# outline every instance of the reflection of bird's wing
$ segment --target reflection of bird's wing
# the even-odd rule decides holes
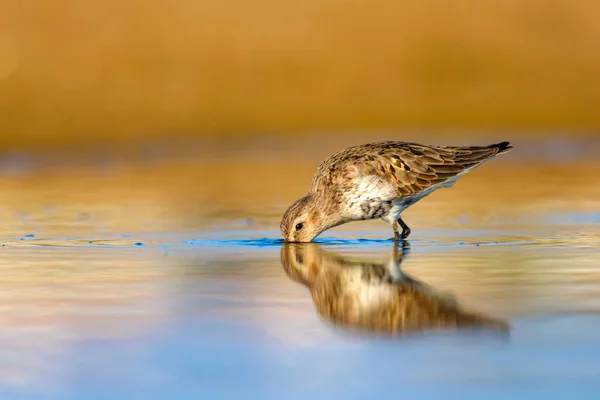
[[[385,263],[356,261],[322,249],[316,244],[299,245],[291,244],[282,247],[282,262],[289,277],[301,282],[310,289],[317,312],[324,319],[339,325],[371,331],[398,333],[404,333],[437,329],[448,329],[462,327],[488,327],[501,330],[507,330],[507,326],[503,321],[491,318],[477,313],[464,311],[453,296],[440,293],[427,285],[403,274],[401,279],[397,279]]]
[[[376,177],[388,184],[395,190],[398,197],[412,196],[429,188],[451,186],[459,176],[478,166],[495,155],[507,152],[512,148],[507,141],[489,146],[455,147],[436,147],[403,142],[378,142],[350,148],[335,154],[321,164],[318,169],[314,179],[311,191],[315,191],[328,180],[332,182],[337,179],[339,184],[345,181],[350,185],[356,186],[364,183],[365,177]]]
[[[328,270],[336,273],[322,275],[312,288],[315,304],[320,315],[330,321],[355,328],[384,332],[406,333],[436,329],[456,329],[460,327],[488,327],[504,331],[508,328],[504,321],[488,317],[482,314],[464,310],[453,295],[440,292],[426,284],[403,274],[401,279],[397,280],[387,264],[375,262],[361,262],[349,260],[332,253],[324,252],[322,258],[329,267],[335,264],[335,268],[324,267]]]
[[[475,312],[468,311],[459,305],[454,296],[443,294],[418,281],[408,278],[393,282],[387,282],[377,279],[359,279],[351,270],[337,281],[339,282],[336,289],[337,301],[331,298],[329,303],[317,305],[320,314],[329,319],[355,328],[378,332],[407,333],[432,330],[449,329],[454,330],[465,327],[478,328],[488,328],[505,332],[509,326],[503,321]]]

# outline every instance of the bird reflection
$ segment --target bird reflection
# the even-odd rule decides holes
[[[281,260],[285,271],[290,278],[303,284],[309,288],[318,313],[324,319],[336,325],[363,331],[400,335],[424,331],[471,329],[481,329],[507,333],[510,328],[505,321],[493,318],[474,312],[464,310],[451,295],[441,293],[403,273],[400,268],[401,261],[408,253],[407,245],[394,246],[388,262],[364,262],[351,260],[338,254],[323,249],[318,243],[284,243],[281,252]]]

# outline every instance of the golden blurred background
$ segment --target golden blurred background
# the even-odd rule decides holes
[[[600,3],[592,0],[463,0],[451,2],[436,0],[417,2],[382,0],[360,1],[327,0],[181,1],[154,0],[104,1],[51,0],[0,0],[0,93],[1,149],[40,148],[98,142],[116,144],[148,137],[239,137],[247,135],[315,135],[319,132],[366,131],[415,128],[433,132],[441,128],[468,129],[485,138],[484,129],[523,129],[519,135],[538,135],[568,129],[572,135],[592,137],[600,124],[600,79]]]

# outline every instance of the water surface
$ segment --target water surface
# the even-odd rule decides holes
[[[282,399],[389,396],[464,398],[597,398],[600,394],[600,195],[597,177],[600,164],[569,161],[569,169],[544,161],[528,163],[518,158],[494,161],[462,178],[454,188],[436,193],[404,214],[413,232],[397,270],[388,268],[394,253],[390,227],[381,221],[350,224],[327,232],[314,244],[287,254],[277,227],[284,208],[307,190],[316,160],[215,160],[40,169],[3,172],[0,183],[3,206],[0,210],[0,309],[0,395],[1,399],[228,398]]]

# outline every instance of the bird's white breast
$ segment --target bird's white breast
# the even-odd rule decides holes
[[[356,176],[352,181],[352,187],[345,192],[344,197],[346,208],[346,215],[353,219],[360,219],[379,218],[388,213],[392,202],[397,196],[395,189],[391,184],[374,175]]]

